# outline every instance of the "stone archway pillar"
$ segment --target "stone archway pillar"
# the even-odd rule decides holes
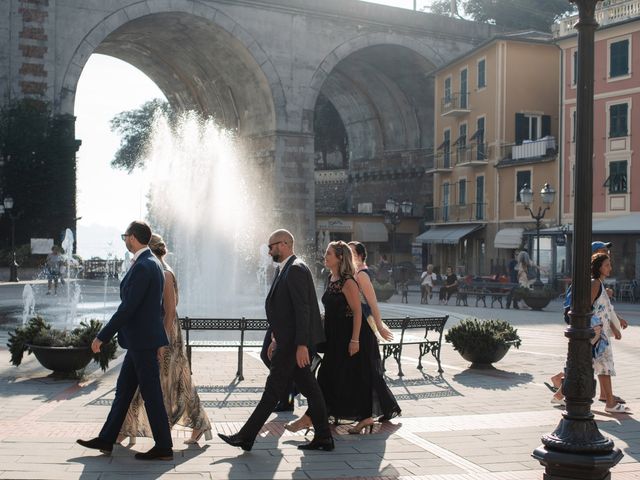
[[[314,260],[315,250],[315,192],[314,169],[314,137],[312,133],[290,132],[277,132],[275,139],[275,153],[273,174],[274,212],[274,219],[284,228],[290,229],[296,238],[296,250],[298,254],[306,257],[308,261]]]

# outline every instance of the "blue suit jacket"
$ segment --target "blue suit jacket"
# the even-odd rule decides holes
[[[139,257],[126,274],[120,285],[120,292],[121,304],[110,320],[102,329],[96,337],[106,343],[117,333],[120,346],[126,349],[136,350],[153,349],[169,344],[163,322],[164,311],[163,305],[164,272],[160,261],[149,251],[145,251]]]

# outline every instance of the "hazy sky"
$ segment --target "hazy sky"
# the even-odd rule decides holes
[[[85,258],[96,256],[104,257],[110,252],[122,258],[125,251],[123,243],[119,237],[131,219],[144,217],[147,186],[143,173],[138,172],[131,174],[111,168],[110,163],[121,139],[110,131],[109,121],[120,112],[137,108],[143,103],[154,98],[164,98],[163,94],[148,77],[132,66],[115,58],[102,55],[92,55],[86,64],[79,82],[76,96],[75,111],[77,117],[75,137],[83,141],[77,156],[78,160],[78,216],[82,217],[78,222],[78,253]],[[412,9],[414,0],[372,0],[372,2]],[[418,10],[432,2],[416,0]]]

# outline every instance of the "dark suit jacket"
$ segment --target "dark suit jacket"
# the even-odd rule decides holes
[[[117,310],[110,320],[96,336],[101,340],[106,343],[118,332],[118,343],[124,348],[134,350],[153,349],[169,344],[163,323],[163,302],[164,274],[162,266],[158,259],[149,251],[145,251],[139,257],[126,274],[120,285],[120,293],[121,303]]]
[[[269,330],[273,333],[278,345],[305,345],[314,350],[316,345],[325,341],[324,331],[315,289],[311,273],[307,266],[293,255],[288,261],[276,279],[267,297],[265,304],[267,319],[270,326]]]

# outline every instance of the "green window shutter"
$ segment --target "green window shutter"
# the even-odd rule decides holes
[[[629,44],[628,40],[622,40],[624,41],[615,42],[610,45],[610,77],[614,77],[626,75],[628,74],[628,50]]]
[[[549,136],[551,133],[551,117],[548,115],[544,115],[542,116],[541,127],[541,135],[542,137]]]
[[[520,113],[515,113],[515,142],[517,145],[521,145],[523,141],[528,138],[528,122],[524,114]]]

